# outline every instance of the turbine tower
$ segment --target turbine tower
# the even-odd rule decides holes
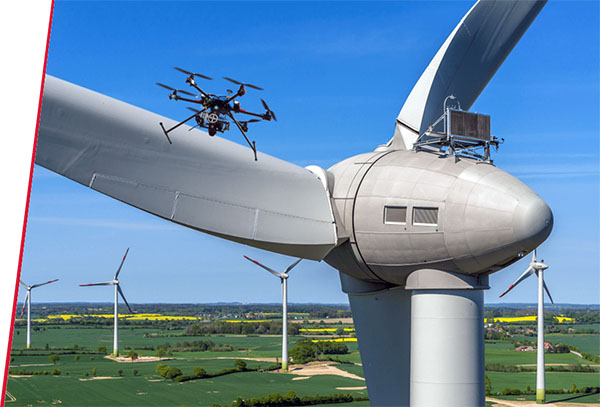
[[[80,287],[99,286],[114,286],[114,334],[113,355],[118,357],[118,295],[120,294],[127,307],[132,314],[134,312],[129,305],[120,287],[120,284],[118,280],[118,276],[129,251],[129,247],[125,253],[122,260],[112,281],[110,281],[99,283],[81,284]]]
[[[29,350],[31,341],[31,317],[30,313],[31,309],[31,290],[38,287],[52,283],[58,281],[58,279],[53,280],[43,283],[39,284],[35,284],[31,286],[26,285],[21,279],[20,282],[21,285],[26,288],[27,292],[26,296],[23,303],[23,307],[21,313],[20,318],[22,318],[26,305],[27,307],[27,344],[26,346]]]
[[[244,255],[246,259],[261,267],[277,277],[280,278],[282,287],[282,312],[283,316],[282,337],[282,371],[288,371],[288,348],[287,325],[287,280],[289,276],[288,273],[303,259],[298,259],[285,269],[283,273],[278,272],[248,257]]]
[[[505,292],[500,295],[501,298],[521,282],[530,276],[535,273],[538,277],[538,305],[537,328],[537,360],[536,395],[536,404],[545,404],[545,365],[544,342],[544,302],[543,291],[545,290],[553,305],[553,300],[543,278],[543,273],[549,266],[544,263],[536,261],[536,250],[534,250],[532,260],[529,266],[526,270]]]

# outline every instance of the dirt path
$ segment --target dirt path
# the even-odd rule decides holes
[[[495,407],[536,407],[540,406],[534,401],[505,400],[486,397],[486,401],[496,403],[492,405]],[[596,407],[600,406],[600,404],[596,403],[589,403],[567,402],[552,402],[552,405],[558,407]]]
[[[6,396],[9,400],[5,401],[8,402],[12,402],[16,401],[16,399],[12,394],[7,391],[6,392]]]
[[[316,362],[310,362],[306,364],[302,365],[291,365],[289,368],[289,373],[292,374],[302,376],[307,376],[309,377],[317,375],[334,375],[364,381],[365,379],[359,376],[345,371],[338,368],[334,366],[335,362],[322,362],[318,361]],[[282,371],[275,371],[280,373]]]
[[[361,387],[336,387],[337,390],[364,390],[368,387],[364,386],[359,386]]]
[[[136,363],[153,362],[173,360],[177,358],[168,357],[164,357],[160,358],[155,356],[138,356],[138,358],[133,360],[130,358],[123,356],[107,355],[103,357],[120,363]]]
[[[208,359],[231,360],[241,359],[242,360],[260,361],[277,363],[277,358],[263,358],[243,357],[217,357],[215,358],[205,358]]]
[[[86,378],[88,379],[80,378],[79,381],[84,381],[101,380],[105,380],[118,379],[122,379],[122,377],[101,376],[100,376],[96,376],[98,377]]]

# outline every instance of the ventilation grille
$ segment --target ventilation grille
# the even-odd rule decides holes
[[[407,207],[403,206],[404,207],[398,207],[386,206],[384,209],[384,223],[389,224],[406,224],[407,211]]]
[[[438,224],[438,208],[416,207],[413,210],[413,225],[423,225],[434,226]]]

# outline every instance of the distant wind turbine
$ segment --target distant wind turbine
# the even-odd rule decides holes
[[[26,305],[27,307],[27,343],[26,347],[30,349],[31,337],[31,317],[30,313],[31,309],[31,290],[38,287],[52,283],[58,281],[58,279],[53,280],[43,283],[39,284],[35,284],[31,286],[27,286],[21,279],[20,284],[26,288],[27,292],[26,296],[24,300],[23,307],[21,313],[20,318],[22,318],[24,311]]]
[[[129,251],[129,247],[126,251],[121,263],[112,281],[110,281],[99,283],[82,284],[81,287],[96,286],[114,286],[114,334],[113,355],[118,357],[118,294],[120,294],[127,307],[132,314],[134,312],[129,305],[119,285],[118,276]]]
[[[528,268],[505,292],[500,295],[501,298],[521,282],[530,276],[535,273],[538,277],[538,305],[537,328],[537,369],[536,392],[536,404],[545,404],[545,366],[544,343],[544,301],[543,292],[546,291],[550,300],[554,304],[553,300],[547,287],[543,279],[543,273],[549,266],[544,263],[536,261],[536,250],[534,250],[532,260]]]
[[[282,312],[283,316],[282,339],[282,371],[288,371],[288,354],[287,321],[287,282],[288,274],[302,259],[297,260],[285,269],[283,273],[278,272],[248,257],[244,255],[245,258],[266,270],[275,276],[280,278],[282,286]]]

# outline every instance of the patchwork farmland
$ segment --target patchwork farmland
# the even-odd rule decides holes
[[[245,400],[277,394],[283,397],[313,398],[320,395],[324,404],[369,405],[358,347],[348,308],[344,306],[316,306],[307,312],[290,313],[290,355],[294,357],[294,347],[307,346],[306,341],[316,344],[337,342],[335,353],[321,353],[302,364],[291,365],[289,374],[278,370],[281,356],[281,315],[275,306],[233,306],[229,308],[164,305],[137,305],[144,313],[123,315],[120,319],[120,359],[109,358],[113,337],[111,307],[103,305],[88,306],[46,304],[35,310],[36,320],[32,334],[32,348],[26,350],[24,322],[17,320],[14,332],[6,406],[50,405],[83,406],[117,405],[138,406],[161,405],[230,406]],[[569,400],[590,405],[600,403],[600,395],[593,394],[600,385],[599,363],[593,359],[600,357],[600,339],[597,322],[587,320],[581,325],[574,316],[571,323],[563,321],[548,326],[547,340],[553,344],[566,343],[577,351],[546,354],[547,374],[547,388],[561,394],[548,394],[548,401]],[[486,382],[491,399],[518,402],[535,399],[530,390],[535,388],[535,352],[515,351],[516,345],[536,340],[534,335],[525,333],[536,322],[525,319],[517,322],[486,322]],[[167,365],[176,376],[161,375],[159,365]]]

